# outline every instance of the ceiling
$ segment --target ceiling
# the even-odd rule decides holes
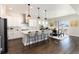
[[[66,4],[31,4],[31,13],[32,17],[37,17],[37,12],[38,14],[37,9],[37,7],[40,7],[40,17],[44,17],[44,10],[47,10],[47,18],[51,18],[63,16],[75,14],[79,14],[79,4],[75,5],[77,4],[70,4],[72,5]],[[27,4],[7,4],[6,7],[7,14],[14,13],[21,14],[25,13],[27,16],[27,6],[28,8]]]
[[[79,15],[79,4],[71,4],[72,8],[75,10],[78,15]]]

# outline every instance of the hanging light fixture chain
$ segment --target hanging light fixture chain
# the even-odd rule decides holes
[[[40,18],[39,14],[40,16],[39,11],[40,8],[38,6],[38,17],[36,18],[40,19]]]
[[[30,4],[28,4],[28,15],[30,15]]]

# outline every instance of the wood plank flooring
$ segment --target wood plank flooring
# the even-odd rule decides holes
[[[49,38],[49,41],[42,42],[38,44],[31,45],[29,49],[28,46],[23,46],[22,41],[21,40],[23,39],[21,39],[9,40],[8,43],[8,53],[6,54],[78,54],[79,52],[79,37],[75,37],[71,36],[70,37],[68,36],[66,37],[60,41],[53,39]]]

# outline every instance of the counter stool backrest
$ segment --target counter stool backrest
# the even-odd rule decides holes
[[[42,33],[42,31],[38,31],[38,35],[41,35]]]
[[[31,32],[28,32],[29,36],[34,36],[35,35],[35,31],[33,32],[29,31]]]
[[[35,36],[39,35],[38,34],[38,31],[35,31]]]

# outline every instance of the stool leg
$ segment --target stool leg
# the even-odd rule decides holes
[[[37,43],[36,34],[35,36],[35,46],[37,46],[36,43]]]
[[[41,41],[42,39],[42,33],[41,35]]]
[[[29,49],[30,47],[30,36],[29,38]]]
[[[38,35],[36,36],[37,44],[38,46],[39,44],[38,45],[39,42]]]

